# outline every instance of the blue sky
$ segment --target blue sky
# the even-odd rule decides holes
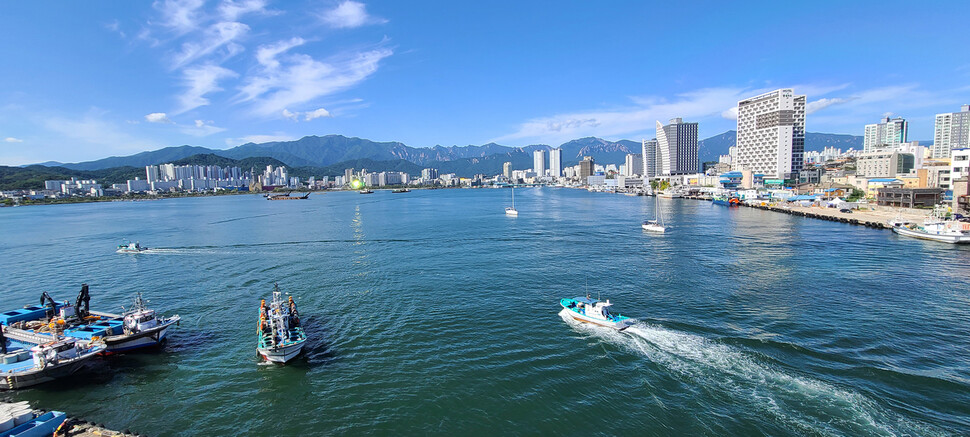
[[[970,53],[965,32],[970,3],[862,2],[652,2],[510,1],[470,2],[202,0],[140,2],[120,1],[94,2],[3,2],[0,6],[0,56],[0,166],[48,161],[75,162],[186,144],[224,149],[245,143],[334,134],[405,143],[417,147],[498,143],[506,145],[557,144],[583,136],[636,140],[654,137],[654,121],[678,117],[698,122],[701,139],[736,127],[731,110],[739,99],[785,86],[809,97],[808,131],[862,135],[863,127],[888,113],[910,120],[910,140],[932,140],[934,115],[970,102]]]

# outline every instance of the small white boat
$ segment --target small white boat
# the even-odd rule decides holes
[[[113,335],[107,335],[102,337],[107,347],[106,354],[108,355],[141,348],[157,346],[163,343],[166,337],[168,328],[180,322],[180,316],[162,317],[157,315],[155,311],[146,307],[146,303],[142,298],[142,294],[138,293],[135,298],[133,307],[124,313],[120,318],[122,325],[120,332],[112,332]],[[105,320],[100,323],[105,323],[110,320]]]
[[[124,240],[123,243],[118,246],[117,253],[137,253],[149,250],[149,248],[140,246],[139,242],[130,243],[128,240]]]
[[[642,229],[646,231],[658,233],[665,233],[666,228],[663,223],[663,219],[659,201],[660,197],[659,196],[655,198],[656,202],[656,220],[647,220],[642,223]]]
[[[284,302],[277,284],[274,284],[273,298],[267,308],[265,300],[261,301],[258,328],[258,339],[257,350],[258,354],[268,361],[283,364],[300,354],[306,342],[307,338],[301,324],[297,308],[292,296],[289,296],[288,301]]]
[[[592,299],[588,295],[585,297],[567,298],[561,299],[560,303],[570,317],[577,321],[615,329],[619,331],[623,331],[636,323],[636,320],[619,314],[612,314],[609,309],[613,304],[608,300],[604,302],[596,299]]]
[[[509,216],[518,216],[518,211],[515,209],[514,204],[514,187],[515,186],[511,187],[511,192],[512,206],[510,207],[506,207],[505,210],[505,214]]]

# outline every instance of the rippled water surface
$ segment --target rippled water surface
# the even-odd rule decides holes
[[[36,303],[45,289],[59,300],[73,299],[83,281],[91,285],[93,308],[117,312],[133,292],[143,292],[161,312],[184,317],[162,353],[143,353],[103,359],[72,379],[14,393],[1,393],[0,399],[30,401],[35,407],[60,410],[112,427],[153,435],[487,434],[778,435],[970,435],[970,248],[906,239],[888,232],[752,209],[729,209],[694,200],[661,199],[660,205],[673,228],[664,235],[644,234],[638,223],[654,215],[655,199],[546,188],[515,190],[519,217],[504,216],[509,190],[419,190],[403,194],[314,193],[307,201],[270,202],[253,195],[0,209],[0,267],[6,288],[0,295],[2,309]],[[274,281],[297,298],[311,338],[307,353],[288,366],[260,365],[254,353],[258,300],[269,295]],[[642,321],[622,334],[563,320],[557,300],[585,294],[586,282],[591,295],[611,299],[619,310]],[[156,249],[137,255],[113,253],[123,237]]]

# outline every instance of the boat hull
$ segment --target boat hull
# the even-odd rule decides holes
[[[257,348],[257,352],[267,361],[282,364],[287,362],[299,355],[302,351],[305,344],[305,340],[300,340],[300,341],[290,344],[278,347],[268,348]]]
[[[508,208],[505,212],[506,215],[511,216],[518,216],[518,211],[516,210],[508,210]]]
[[[642,224],[642,229],[646,231],[658,233],[665,233],[665,228],[661,226],[653,224]]]
[[[910,237],[953,244],[970,244],[970,236],[948,235],[931,234],[931,233],[922,232],[910,229],[903,226],[894,226],[892,231],[898,234]]]
[[[156,327],[145,331],[130,335],[112,336],[104,338],[107,348],[104,354],[109,355],[145,348],[158,346],[163,343],[167,335],[167,331],[169,327],[178,322],[177,320],[172,320]]]
[[[87,361],[97,355],[97,351],[89,353],[53,366],[49,365],[42,369],[32,369],[24,371],[4,374],[0,374],[0,390],[12,390],[25,388],[53,381],[57,379],[69,376],[75,373],[83,367]]]

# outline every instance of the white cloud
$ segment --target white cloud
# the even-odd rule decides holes
[[[47,131],[61,135],[56,141],[73,143],[72,148],[78,150],[92,150],[92,147],[81,147],[85,146],[95,146],[99,154],[140,152],[158,144],[158,142],[134,136],[113,122],[103,118],[105,112],[97,110],[93,110],[81,118],[72,118],[55,116],[35,119]],[[56,160],[64,160],[73,159],[69,155],[75,152],[73,150]]]
[[[201,41],[190,41],[183,43],[179,52],[174,55],[172,68],[177,69],[203,57],[210,55],[219,49],[225,47],[225,51],[221,52],[226,59],[233,56],[244,50],[243,46],[234,42],[246,34],[250,28],[245,24],[237,22],[218,22],[206,29]]]
[[[317,118],[326,117],[332,117],[331,113],[324,108],[320,108],[313,111],[310,111],[305,114],[305,120],[310,121]]]
[[[213,64],[209,64],[201,66],[185,69],[183,73],[185,78],[185,82],[188,88],[178,99],[180,103],[180,108],[175,114],[180,114],[195,108],[209,104],[209,100],[203,96],[207,94],[223,90],[218,85],[219,80],[238,76],[235,72]]]
[[[5,142],[10,143],[21,143],[24,141],[23,140],[18,138],[12,137],[6,137],[4,140]]]
[[[260,143],[284,141],[291,141],[297,139],[296,137],[280,133],[268,135],[251,135],[238,138],[226,138],[226,145],[233,146],[248,143]]]
[[[368,24],[382,24],[388,21],[384,19],[370,16],[366,11],[366,6],[362,3],[349,0],[343,2],[333,9],[326,11],[321,15],[321,19],[329,25],[335,28],[353,28],[362,26]]]
[[[266,4],[266,0],[245,0],[239,1],[225,0],[217,7],[222,18],[227,21],[235,21],[246,14],[253,13],[267,14],[273,12],[265,10]]]
[[[288,109],[284,108],[282,112],[283,116],[286,118],[294,121],[298,121],[300,115],[298,112],[294,113],[295,112],[290,112]]]
[[[721,113],[721,117],[731,120],[737,120],[738,116],[738,106],[734,106],[726,110]]]
[[[318,61],[307,55],[297,54],[278,59],[274,57],[265,59],[264,67],[261,72],[248,78],[239,95],[239,101],[254,103],[254,113],[262,115],[278,114],[285,108],[300,105],[326,95],[330,95],[358,84],[377,71],[379,62],[393,53],[390,49],[380,48],[369,51],[333,58],[325,62]]]
[[[202,18],[200,9],[204,4],[204,0],[165,0],[153,2],[153,7],[159,11],[161,15],[161,24],[169,28],[179,34],[183,34],[197,29]]]
[[[278,69],[280,64],[276,57],[292,48],[305,44],[305,39],[299,37],[295,37],[285,41],[280,41],[275,44],[260,46],[257,51],[256,56],[257,62],[268,69],[273,70]]]
[[[845,103],[851,100],[851,98],[822,98],[817,100],[806,103],[806,114],[811,114],[818,111],[833,105]]]
[[[145,120],[151,123],[174,123],[167,116],[167,114],[162,112],[158,112],[156,113],[151,113],[144,116]]]

